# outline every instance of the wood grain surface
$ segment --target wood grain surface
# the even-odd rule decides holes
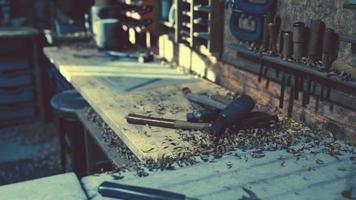
[[[181,91],[182,87],[189,87],[196,92],[206,92],[213,93],[227,91],[222,88],[212,83],[205,80],[195,78],[191,76],[157,63],[140,64],[134,61],[112,60],[105,56],[101,55],[94,49],[77,51],[72,48],[63,47],[65,48],[46,48],[45,53],[56,66],[61,73],[81,94],[104,120],[119,136],[140,160],[155,159],[165,156],[174,156],[183,151],[191,151],[192,147],[190,143],[185,142],[179,139],[177,130],[163,128],[133,125],[127,123],[125,118],[129,113],[133,113],[184,120],[186,117],[186,113],[192,110],[191,104],[186,99]],[[173,150],[179,145],[179,151]]]

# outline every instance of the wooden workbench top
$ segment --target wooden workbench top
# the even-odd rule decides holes
[[[193,147],[190,143],[179,138],[179,131],[175,130],[155,127],[132,125],[127,123],[125,117],[130,113],[142,114],[160,117],[164,117],[184,120],[187,112],[192,110],[191,104],[185,98],[181,91],[182,87],[190,87],[193,91],[214,93],[218,91],[222,92],[226,92],[223,88],[204,80],[198,79],[158,63],[151,63],[141,64],[134,61],[113,60],[99,53],[94,49],[81,49],[77,47],[55,47],[53,48],[45,48],[45,53],[52,63],[54,63],[60,72],[81,94],[104,120],[120,137],[139,159],[144,160],[151,158],[156,159],[166,156],[175,156],[181,152],[191,152]]]

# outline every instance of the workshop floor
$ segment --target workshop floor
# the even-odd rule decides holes
[[[60,167],[59,146],[56,130],[53,124],[32,123],[32,124],[0,129],[0,185],[18,182],[47,176],[61,173]]]

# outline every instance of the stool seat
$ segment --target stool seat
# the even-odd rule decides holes
[[[82,176],[85,171],[86,166],[84,154],[84,148],[82,145],[84,142],[84,137],[82,127],[77,117],[76,112],[83,109],[89,105],[82,96],[75,90],[67,90],[52,97],[50,103],[53,110],[56,116],[55,117],[56,125],[59,131],[59,140],[61,148],[61,163],[63,172],[67,171],[66,170],[66,152],[68,149],[72,159],[73,170],[78,176]]]
[[[68,90],[53,96],[50,102],[50,103],[53,110],[64,118],[69,119],[76,119],[76,111],[83,109],[88,106],[90,106],[88,104],[82,96],[75,90]]]

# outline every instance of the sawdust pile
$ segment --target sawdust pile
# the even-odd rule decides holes
[[[148,159],[144,162],[140,162],[130,150],[92,108],[88,108],[86,112],[87,118],[95,124],[101,130],[103,139],[129,162],[121,166],[117,166],[115,172],[136,171],[138,177],[147,176],[149,171],[160,170],[172,170],[178,167],[193,165],[200,162],[213,162],[223,156],[232,154],[238,158],[248,161],[248,157],[256,158],[260,158],[264,157],[266,152],[271,151],[285,150],[294,156],[297,161],[303,153],[317,154],[321,152],[337,158],[346,153],[351,154],[350,159],[356,165],[356,153],[353,147],[337,140],[333,137],[332,133],[324,130],[312,129],[304,125],[286,117],[280,117],[279,122],[271,125],[271,127],[242,130],[228,130],[223,138],[217,141],[215,137],[207,134],[203,134],[197,131],[189,131],[177,130],[180,139],[191,143],[195,150],[189,151],[180,150],[179,145],[177,148],[176,157],[167,156],[163,156],[157,160]],[[249,153],[240,155],[234,151],[238,149]],[[170,142],[169,137],[166,142]],[[259,108],[262,110],[267,108]]]

